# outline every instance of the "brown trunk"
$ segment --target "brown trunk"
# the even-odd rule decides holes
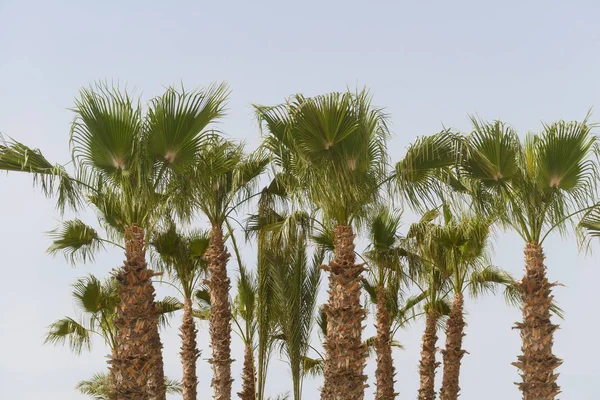
[[[197,338],[197,329],[193,317],[192,303],[191,299],[186,298],[184,302],[184,307],[183,320],[180,329],[180,336],[182,340],[181,354],[183,370],[183,400],[197,400],[197,385],[198,383],[196,369],[196,363],[200,353],[197,347],[196,336]]]
[[[164,371],[164,365],[162,355],[162,345],[158,329],[158,310],[157,312],[157,316],[153,324],[152,335],[151,333],[152,341],[151,366],[149,371],[148,392],[150,400],[166,400],[166,391]]]
[[[154,303],[155,292],[151,280],[154,273],[148,269],[145,259],[144,231],[136,225],[125,228],[126,252],[126,260],[124,266],[115,274],[118,282],[118,293],[121,300],[117,310],[117,317],[115,324],[117,329],[115,354],[110,363],[111,374],[116,380],[114,398],[118,400],[149,400],[147,387],[155,351],[153,337],[158,316]]]
[[[109,397],[108,395],[109,400],[115,400],[116,398],[116,388],[119,384],[117,382],[115,374],[115,369],[110,367],[111,363],[110,359],[111,360],[116,357],[116,349],[113,348],[111,352],[111,356],[107,357],[109,358],[108,365],[109,363],[108,385],[109,383]]]
[[[366,377],[363,373],[366,359],[366,347],[363,343],[361,337],[363,327],[362,323],[367,313],[360,303],[361,291],[361,285],[363,266],[355,264],[354,241],[355,236],[351,226],[336,226],[334,232],[334,256],[329,266],[322,268],[330,272],[329,283],[329,303],[322,308],[327,315],[328,325],[324,346],[325,354],[324,385],[321,392],[321,400],[363,400]]]
[[[376,328],[377,332],[376,341],[377,366],[376,373],[376,400],[394,400],[398,394],[394,392],[394,383],[395,369],[393,363],[391,341],[390,333],[391,325],[389,313],[386,302],[384,285],[377,286],[377,305]]]
[[[251,343],[246,344],[244,356],[244,364],[242,374],[242,391],[237,394],[241,400],[255,400],[256,396],[256,391],[255,384],[256,380],[254,364],[253,352],[253,348]]]
[[[436,369],[440,363],[436,361],[436,343],[438,338],[437,335],[436,326],[439,314],[434,310],[429,310],[426,314],[426,323],[422,346],[421,359],[419,368],[420,376],[420,385],[418,397],[418,400],[435,400],[435,377]]]
[[[522,392],[524,400],[554,400],[560,391],[559,387],[556,382],[558,374],[553,371],[563,362],[552,353],[553,339],[553,333],[559,326],[551,323],[550,309],[553,297],[550,289],[555,285],[549,283],[546,277],[545,257],[541,245],[534,243],[527,243],[524,251],[525,255],[526,273],[519,286],[522,302],[523,322],[516,323],[515,328],[521,330],[522,347],[521,349],[523,354],[518,357],[518,361],[512,364],[521,369],[522,382],[517,384]]]
[[[222,227],[216,224],[212,229],[210,235],[210,244],[205,256],[208,262],[211,307],[210,320],[210,336],[212,352],[213,379],[211,385],[213,387],[215,400],[230,400],[232,383],[231,372],[231,366],[232,360],[230,356],[231,330],[231,312],[229,300],[230,279],[228,278],[226,268],[229,255],[225,248]]]
[[[462,348],[462,342],[465,324],[464,319],[464,301],[463,294],[459,292],[454,295],[453,306],[447,323],[446,332],[446,349],[442,350],[444,366],[443,371],[443,380],[440,395],[441,400],[457,400],[459,395],[460,388],[459,383],[461,360],[466,352]]]

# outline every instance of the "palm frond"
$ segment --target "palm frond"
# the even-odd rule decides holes
[[[78,219],[68,221],[64,221],[61,226],[49,232],[49,236],[52,238],[52,243],[47,252],[53,255],[60,252],[64,253],[66,259],[73,264],[80,262],[94,261],[95,254],[103,247],[103,243],[96,230]]]
[[[80,323],[69,317],[65,317],[65,318],[58,320],[51,324],[44,343],[57,344],[63,344],[67,341],[71,350],[72,351],[77,354],[81,354],[83,350],[91,350],[91,343],[90,332]]]
[[[69,175],[63,166],[58,164],[54,165],[49,162],[39,150],[31,148],[19,142],[3,137],[0,133],[0,170],[29,173],[33,175],[33,180],[35,185],[39,185],[46,196],[58,195],[57,207],[63,212],[66,205],[75,210],[82,204],[82,197],[80,188],[76,181]]]

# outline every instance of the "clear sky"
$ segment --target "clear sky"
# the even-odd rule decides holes
[[[295,92],[309,95],[366,86],[372,90],[375,104],[386,107],[394,135],[389,147],[392,158],[398,160],[415,137],[435,133],[445,126],[468,131],[468,113],[487,119],[499,118],[513,125],[522,134],[557,119],[581,119],[591,107],[600,104],[600,4],[594,1],[467,1],[237,1],[208,2],[196,1],[56,1],[0,0],[0,131],[44,151],[48,158],[62,162],[69,161],[68,136],[72,102],[79,89],[98,79],[116,80],[138,90],[144,99],[161,93],[164,86],[183,82],[189,88],[226,80],[233,89],[228,116],[221,126],[233,138],[244,138],[252,149],[260,139],[250,103],[276,104]],[[104,369],[106,349],[97,340],[92,353],[77,357],[65,347],[42,346],[42,338],[48,323],[73,311],[69,287],[75,278],[91,272],[103,277],[122,262],[123,255],[113,249],[98,258],[96,264],[71,267],[60,257],[53,259],[44,253],[50,242],[45,232],[55,227],[61,216],[54,210],[54,201],[44,199],[31,186],[30,177],[1,174],[0,179],[0,376],[0,399],[84,399],[72,389],[76,382]],[[600,376],[596,300],[600,271],[597,258],[580,256],[573,239],[551,238],[545,243],[550,279],[566,285],[556,289],[556,299],[567,315],[556,335],[555,353],[564,359],[559,381],[564,399],[597,400]],[[520,312],[506,307],[500,296],[467,302],[468,322],[461,387],[463,400],[502,400],[519,398],[516,369],[510,365],[520,351],[518,332],[511,329]],[[415,398],[418,384],[417,368],[423,324],[418,322],[396,337],[407,349],[394,352],[400,398]],[[516,235],[500,233],[496,238],[494,262],[520,277],[523,269],[522,242]],[[180,378],[178,317],[164,334],[166,375]],[[276,354],[269,378],[268,393],[274,395],[292,388],[287,367]],[[207,329],[202,326],[199,342],[203,352],[198,366],[201,398],[210,398]],[[234,344],[234,390],[239,390],[242,353],[237,337]],[[305,399],[317,399],[319,380],[305,382]],[[374,368],[371,361],[368,368],[370,387],[365,398],[373,399]],[[92,213],[84,213],[82,218],[94,222]],[[169,291],[159,287],[161,296]]]

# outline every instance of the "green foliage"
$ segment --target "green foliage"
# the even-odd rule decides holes
[[[95,400],[110,400],[110,384],[109,375],[106,373],[98,373],[93,375],[91,379],[80,381],[75,388],[80,393],[88,396]],[[167,394],[177,394],[181,395],[183,391],[182,385],[179,381],[166,378],[165,381]]]

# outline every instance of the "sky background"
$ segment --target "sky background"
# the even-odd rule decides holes
[[[63,163],[69,161],[68,134],[73,114],[68,110],[80,88],[96,80],[115,81],[137,90],[144,100],[160,94],[166,86],[184,82],[187,88],[199,87],[226,80],[232,88],[228,116],[221,125],[231,138],[244,139],[253,150],[261,137],[250,104],[277,104],[293,93],[311,95],[365,86],[372,90],[375,104],[389,112],[393,136],[388,149],[395,162],[417,136],[433,134],[445,127],[469,131],[468,114],[506,121],[522,134],[540,129],[542,122],[583,118],[590,107],[600,106],[600,24],[600,3],[593,1],[450,1],[229,1],[213,2],[191,1],[0,1],[0,132],[42,150],[48,159]],[[27,175],[0,175],[0,272],[0,399],[78,400],[86,398],[72,390],[75,383],[105,369],[107,350],[96,340],[92,353],[76,356],[66,347],[43,346],[43,336],[49,323],[65,315],[74,315],[69,286],[78,277],[93,273],[102,278],[122,263],[123,255],[114,249],[102,254],[93,265],[70,266],[60,257],[52,258],[45,253],[50,241],[45,233],[61,221],[53,200],[43,199]],[[556,299],[567,315],[555,337],[555,353],[564,360],[559,381],[565,399],[589,400],[598,398],[598,331],[600,327],[595,305],[600,273],[597,257],[580,255],[574,240],[551,236],[545,246],[550,279],[566,285],[555,290]],[[520,380],[513,365],[520,348],[518,332],[510,328],[521,316],[498,296],[467,302],[468,323],[461,383],[463,400],[500,400],[521,398],[514,382]],[[406,349],[394,352],[400,398],[415,398],[418,385],[417,368],[423,324],[419,321],[396,336]],[[518,277],[523,271],[522,241],[514,234],[500,233],[496,236],[493,261]],[[163,335],[166,375],[180,379],[178,314]],[[200,327],[199,347],[204,351],[198,365],[200,398],[210,398],[208,328]],[[268,395],[276,395],[292,388],[287,367],[275,353],[267,386]],[[234,393],[239,390],[242,353],[240,341],[234,337],[233,356]],[[321,381],[309,379],[305,384],[304,399],[316,399]],[[371,361],[367,370],[371,387],[366,390],[366,400],[374,397],[374,367]],[[79,217],[94,223],[93,214],[85,211]],[[253,251],[245,250],[248,265],[253,265]],[[172,293],[166,288],[158,287],[159,296]],[[408,213],[404,228],[415,218]],[[365,337],[374,332],[370,322]],[[232,261],[229,273],[237,275]]]

